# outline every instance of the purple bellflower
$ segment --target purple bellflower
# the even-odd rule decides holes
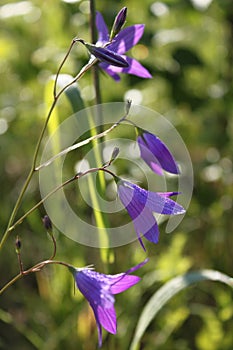
[[[173,156],[165,144],[156,136],[148,132],[148,131],[137,128],[138,134],[137,141],[140,149],[140,153],[141,157],[154,172],[162,176],[164,170],[173,174],[179,174],[179,170],[176,162]]]
[[[138,61],[132,58],[128,57],[124,55],[127,51],[137,44],[143,34],[144,30],[144,24],[138,24],[125,28],[118,33],[111,42],[109,36],[108,29],[102,16],[98,11],[96,14],[96,25],[98,32],[98,40],[95,46],[100,46],[102,47],[107,44],[108,50],[112,51],[119,55],[121,55],[127,62],[129,66],[127,67],[117,67],[102,61],[99,65],[102,69],[116,81],[120,81],[120,77],[118,73],[123,73],[130,74],[138,76],[142,78],[150,78],[152,77],[148,70],[141,65]],[[117,16],[121,13],[121,17],[122,15],[121,10]]]
[[[177,195],[177,192],[154,192],[148,191],[130,182],[118,178],[117,181],[118,191],[119,197],[133,221],[134,226],[139,242],[145,251],[145,247],[142,241],[142,235],[148,240],[154,243],[158,243],[159,238],[159,234],[158,225],[154,216],[153,217],[153,212],[161,214],[170,215],[176,215],[185,213],[185,209],[174,201],[169,198],[170,196]]]
[[[99,347],[102,347],[102,327],[112,334],[116,334],[117,330],[117,323],[114,305],[115,300],[114,295],[122,292],[128,289],[140,281],[140,277],[136,276],[130,274],[140,268],[148,262],[148,258],[141,263],[133,267],[124,273],[121,273],[113,275],[107,275],[96,272],[89,268],[77,268],[69,267],[74,276],[77,287],[87,300],[92,308],[95,316],[98,331]]]

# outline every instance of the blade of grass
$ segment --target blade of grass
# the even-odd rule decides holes
[[[149,325],[163,306],[174,296],[180,291],[197,282],[207,280],[216,281],[224,283],[233,288],[233,278],[230,277],[218,271],[214,270],[201,270],[188,273],[174,278],[161,287],[159,290],[157,290],[147,303],[143,309],[137,324],[134,336],[130,346],[130,350],[135,350],[139,349],[140,341]]]

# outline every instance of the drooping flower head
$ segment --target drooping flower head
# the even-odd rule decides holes
[[[140,153],[141,157],[154,172],[162,176],[164,170],[173,174],[179,174],[178,166],[173,156],[168,148],[158,137],[143,129],[137,128],[138,135],[137,137],[137,141],[140,149]]]
[[[158,243],[159,237],[159,232],[158,225],[154,216],[153,217],[153,212],[161,214],[170,215],[177,215],[185,213],[185,209],[180,205],[168,197],[179,194],[176,192],[154,192],[148,191],[130,182],[118,178],[117,182],[118,190],[119,197],[127,211],[133,221],[134,226],[139,242],[145,251],[145,247],[142,241],[142,235],[151,242]]]
[[[127,67],[117,67],[102,61],[99,65],[107,74],[111,76],[114,80],[119,81],[120,77],[118,73],[123,73],[130,74],[138,76],[142,78],[151,78],[151,75],[146,68],[143,67],[138,61],[134,59],[124,55],[125,53],[138,43],[143,34],[144,30],[144,24],[138,24],[122,29],[114,38],[109,45],[107,45],[108,50],[112,51],[123,57],[127,62],[129,66]],[[110,38],[108,29],[102,16],[98,11],[96,14],[96,25],[98,32],[98,40],[95,46],[103,46],[110,42]],[[118,12],[121,20],[126,14],[125,10]]]
[[[128,289],[140,281],[140,277],[136,276],[130,274],[140,268],[147,263],[148,259],[146,260],[123,273],[112,275],[107,275],[96,272],[89,268],[79,268],[69,267],[74,276],[77,287],[87,300],[92,308],[95,316],[98,331],[99,347],[102,345],[102,327],[112,334],[116,334],[117,330],[117,323],[114,305],[115,300],[114,295],[122,292]]]

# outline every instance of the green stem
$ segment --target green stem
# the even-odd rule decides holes
[[[86,64],[72,81],[59,91],[59,92],[55,97],[47,116],[42,130],[37,143],[34,154],[32,164],[32,166],[21,191],[12,212],[6,229],[1,240],[0,245],[0,251],[8,238],[11,231],[9,229],[11,226],[19,209],[20,206],[25,193],[29,185],[34,173],[36,168],[36,164],[41,143],[50,118],[53,111],[56,105],[58,100],[62,94],[68,87],[72,85],[76,82],[84,75],[86,71],[92,67],[98,60],[97,59],[93,59]],[[63,65],[64,63],[64,59],[62,63]],[[69,54],[71,49],[70,47],[69,52]],[[58,68],[61,69],[61,66]],[[72,43],[73,43],[75,39],[74,39]],[[66,58],[68,57],[66,54]]]
[[[0,295],[8,288],[12,285],[17,281],[23,277],[32,273],[41,271],[41,269],[50,264],[57,264],[62,265],[69,268],[74,266],[67,263],[61,261],[49,260],[45,260],[45,261],[38,263],[32,267],[27,270],[21,272],[13,278],[0,289]]]
[[[57,98],[55,99],[54,99],[53,103],[48,113],[47,117],[40,135],[36,146],[34,154],[31,168],[26,180],[17,200],[9,220],[8,223],[7,228],[4,234],[0,243],[0,251],[8,238],[10,233],[9,229],[13,222],[20,206],[24,195],[27,189],[35,171],[35,167],[41,143],[43,137],[48,123],[53,110],[57,102]]]
[[[23,220],[30,214],[35,210],[47,199],[53,194],[60,189],[75,180],[92,172],[95,172],[101,170],[111,173],[106,168],[106,167],[111,165],[111,163],[108,164],[99,168],[93,168],[89,169],[85,172],[76,175],[70,179],[69,179],[62,184],[57,187],[49,193],[34,206],[21,217],[11,226],[8,229],[9,232],[14,231],[15,227],[22,223]],[[43,167],[48,166],[55,159],[60,155],[62,155],[66,154],[74,149],[76,149],[87,143],[92,141],[93,139],[102,137],[106,135],[116,127],[123,121],[124,121],[127,116],[129,112],[130,104],[126,104],[126,113],[119,121],[115,123],[108,129],[101,133],[74,145],[71,146],[64,150],[54,157],[45,163],[44,163],[35,169],[35,170],[39,170]]]
[[[74,45],[78,40],[79,42],[79,39],[75,38],[74,38],[71,43],[69,48],[65,56],[60,65],[56,74],[54,85],[54,88],[53,93],[54,99],[55,99],[57,95],[56,88],[57,90],[57,85],[58,77],[62,68],[68,57]]]
[[[91,39],[92,43],[95,43],[97,41],[97,37],[95,21],[95,15],[96,11],[95,0],[90,0],[90,23],[91,35]],[[101,100],[100,79],[99,81],[99,69],[98,65],[94,65],[92,71],[93,69],[93,77],[95,92],[95,96],[96,104],[99,105],[100,105],[102,101]],[[98,111],[98,119],[100,127],[100,131],[100,132],[104,130],[101,129],[102,127],[102,115],[101,108],[98,108],[97,113]]]
[[[115,123],[110,127],[106,130],[98,134],[96,134],[88,138],[73,145],[68,147],[57,154],[45,162],[35,168],[36,171],[38,171],[47,166],[48,166],[54,161],[58,158],[62,156],[87,144],[97,139],[102,138],[105,136],[114,129],[122,122],[123,122],[126,116],[125,114],[120,120]]]
[[[52,240],[53,244],[53,252],[50,258],[49,259],[49,260],[53,260],[55,258],[57,250],[56,240],[53,234],[54,233],[49,233],[50,236]]]
[[[75,179],[73,178],[72,178],[63,183],[54,189],[50,192],[42,199],[29,210],[21,217],[11,226],[8,229],[8,231],[9,233],[15,229],[16,227],[17,226],[22,223],[25,218],[33,212],[42,204],[52,195],[55,193],[60,189],[69,183],[70,183]]]
[[[90,177],[89,180],[89,185],[91,198],[92,202],[95,207],[94,213],[97,229],[104,229],[104,236],[102,233],[101,237],[103,247],[104,246],[108,246],[108,233],[106,228],[105,228],[108,220],[105,214],[99,210],[100,208],[93,181]],[[94,126],[94,132],[98,132],[102,133],[103,131],[103,122],[101,100],[101,95],[99,75],[99,69],[98,65],[94,65],[92,69],[93,75],[93,81],[95,92],[95,97],[97,118],[99,127],[98,126],[98,131],[96,126]],[[90,0],[90,20],[91,42],[94,43],[97,41],[97,37],[95,21],[96,8],[95,4],[95,0]],[[98,161],[101,161],[102,157],[102,148],[98,141],[93,140],[93,144],[96,164],[98,165]],[[105,178],[103,173],[99,173],[98,178],[97,187],[99,187],[100,194],[103,196],[105,192],[106,184]],[[103,262],[107,262],[108,258],[108,250],[102,249],[100,252],[101,258]],[[95,141],[97,146],[95,148]]]
[[[17,275],[12,279],[4,286],[0,289],[0,295],[8,288],[21,278],[28,274],[40,271],[43,267],[49,264],[59,264],[68,267],[68,268],[73,266],[69,264],[59,261],[51,260],[54,258],[56,251],[56,243],[54,243],[54,253],[50,259],[42,262],[38,263],[29,269],[24,271],[21,270],[19,274]],[[74,177],[68,180],[51,192],[42,200],[39,202],[30,210],[14,224],[11,228],[12,230],[19,224],[23,221],[23,219],[33,211],[41,204],[50,196],[56,191],[64,186],[69,183],[83,176],[93,172],[100,171],[106,172],[115,177],[116,175],[105,167],[104,166],[100,168],[92,168],[83,173],[75,175]],[[112,163],[110,162],[109,162],[108,166]],[[53,242],[55,241],[53,238]]]
[[[104,171],[109,173],[113,175],[114,177],[113,173],[106,169],[106,165],[105,167],[96,167],[89,169],[83,173],[77,174],[73,177],[67,180],[60,185],[58,186],[50,192],[42,199],[29,210],[21,217],[11,226],[10,226],[8,230],[9,232],[13,231],[16,227],[22,223],[25,218],[33,212],[42,204],[55,193],[62,188],[76,180],[77,180],[86,175],[90,173],[96,172],[99,171]],[[51,257],[50,260],[52,260]]]

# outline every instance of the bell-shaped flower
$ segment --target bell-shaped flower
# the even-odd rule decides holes
[[[142,241],[142,235],[148,240],[154,243],[158,243],[159,237],[159,232],[158,225],[154,216],[153,212],[161,214],[170,215],[175,215],[184,214],[185,210],[182,206],[168,197],[179,194],[176,192],[154,192],[148,191],[130,182],[123,180],[119,178],[116,178],[117,185],[118,189],[118,194],[120,199],[127,211],[133,221],[134,226],[139,242],[145,251],[145,247]]]
[[[162,176],[164,170],[173,174],[179,174],[178,166],[173,156],[168,148],[158,137],[143,129],[137,128],[138,134],[137,141],[140,149],[140,153],[141,157],[154,172]]]
[[[102,345],[102,327],[112,334],[116,334],[117,330],[117,323],[114,305],[115,300],[114,295],[122,292],[128,289],[140,281],[140,277],[130,274],[140,268],[147,263],[148,258],[141,263],[133,267],[126,272],[113,275],[107,275],[99,273],[88,267],[84,268],[79,268],[69,267],[74,277],[77,287],[87,300],[92,308],[95,316],[98,331],[99,347]]]
[[[102,16],[98,11],[96,14],[96,25],[98,32],[98,40],[95,46],[103,46],[110,42],[107,46],[108,50],[112,51],[121,56],[127,61],[129,67],[117,67],[102,61],[99,65],[107,74],[111,76],[114,80],[119,81],[120,77],[118,73],[123,73],[130,74],[138,76],[142,78],[150,78],[152,77],[148,70],[141,65],[138,61],[134,59],[124,55],[125,53],[138,43],[143,34],[144,30],[144,24],[138,24],[124,28],[114,38],[111,42],[109,36],[108,29]]]

